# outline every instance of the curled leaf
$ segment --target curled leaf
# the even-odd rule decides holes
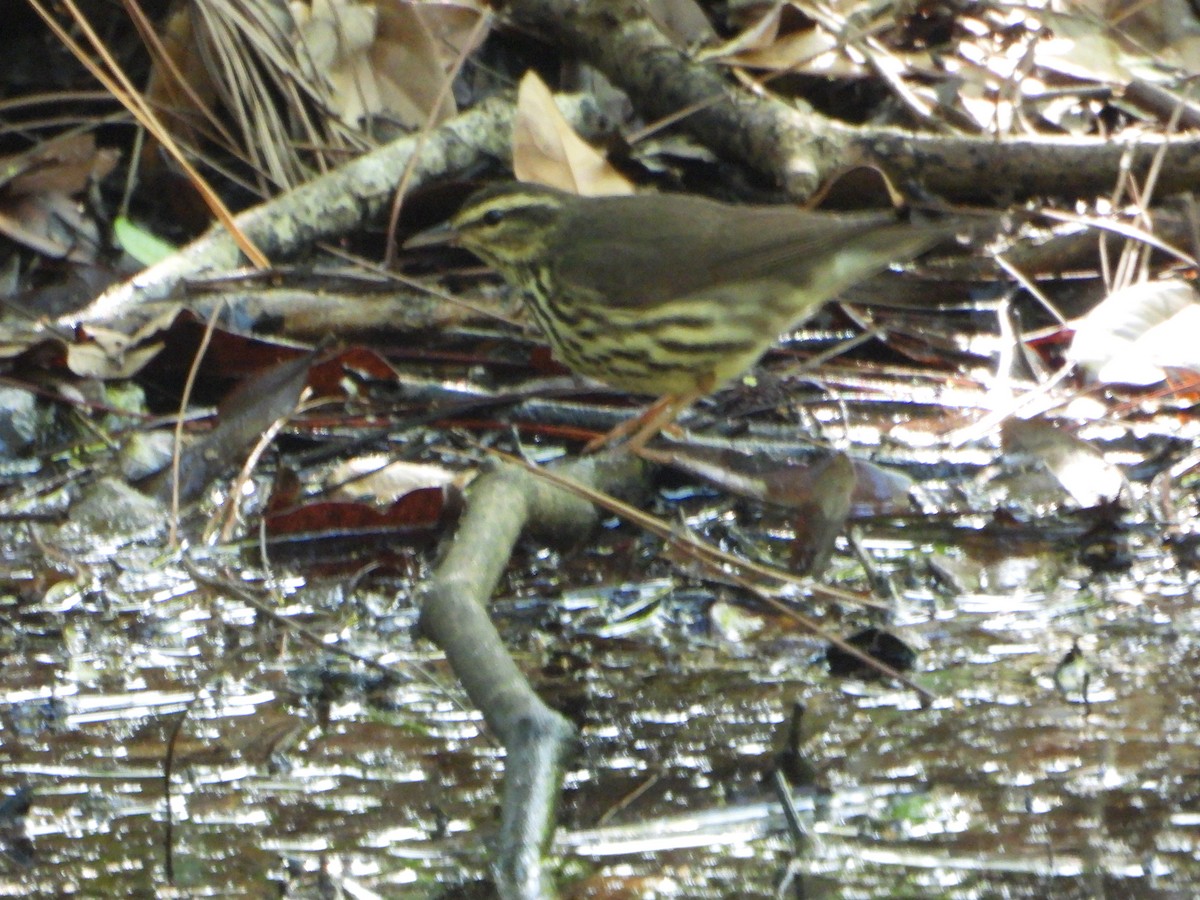
[[[1167,368],[1200,369],[1200,298],[1190,283],[1178,280],[1141,283],[1116,291],[1076,323],[1076,333],[1067,356],[1092,378],[1100,382],[1136,385],[1150,385],[1165,380]]]

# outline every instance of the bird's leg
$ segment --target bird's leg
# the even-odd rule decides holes
[[[660,433],[662,429],[670,425],[687,409],[701,397],[707,394],[709,390],[695,390],[687,393],[666,395],[650,407],[647,411],[632,422],[630,426],[639,426],[627,443],[628,450],[635,454],[641,451],[646,444]]]
[[[586,454],[594,452],[614,444],[631,435],[628,444],[628,449],[635,453],[641,449],[666,426],[675,420],[683,411],[709,391],[703,390],[696,390],[685,393],[664,395],[641,413],[621,423],[605,434],[589,442],[582,451]]]

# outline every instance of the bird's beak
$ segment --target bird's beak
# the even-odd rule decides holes
[[[416,249],[434,247],[458,246],[459,240],[458,232],[447,222],[422,231],[417,233],[404,242],[402,246],[405,249]]]

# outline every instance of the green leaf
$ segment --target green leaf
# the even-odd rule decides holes
[[[177,248],[147,231],[127,217],[120,216],[115,219],[113,229],[114,239],[119,247],[143,265],[151,265],[175,253]]]

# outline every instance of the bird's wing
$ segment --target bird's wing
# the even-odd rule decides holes
[[[812,284],[820,293],[815,303],[898,260],[907,260],[941,238],[927,227],[899,223],[891,213],[808,213],[789,207],[738,207],[693,197],[676,197],[667,216],[652,195],[597,199],[563,221],[552,253],[561,283],[591,288],[616,306],[650,306],[731,284],[769,279],[797,286]],[[859,252],[833,262],[835,253],[852,248]]]

